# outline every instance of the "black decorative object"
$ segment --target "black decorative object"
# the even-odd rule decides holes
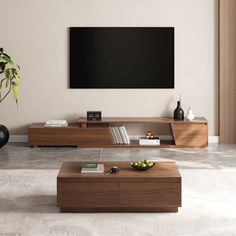
[[[3,125],[0,125],[0,149],[5,145],[6,145],[9,139],[9,132],[7,128]]]
[[[120,169],[116,166],[112,166],[110,172],[111,173],[117,173],[119,170]]]
[[[102,112],[100,111],[87,111],[87,120],[92,121],[100,121],[102,116]]]
[[[179,101],[177,101],[177,106],[175,110],[174,111],[174,120],[184,120],[184,112],[182,108],[181,107],[181,102]]]

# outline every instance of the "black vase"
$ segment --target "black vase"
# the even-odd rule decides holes
[[[7,128],[3,125],[0,125],[0,149],[5,145],[6,145],[9,139],[9,132]]]
[[[184,120],[184,112],[182,108],[181,109],[181,105],[180,101],[177,101],[177,106],[175,110],[174,111],[174,120]]]

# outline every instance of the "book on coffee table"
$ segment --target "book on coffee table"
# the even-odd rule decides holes
[[[82,168],[87,169],[96,169],[98,165],[97,163],[83,163],[82,166]]]
[[[90,163],[84,163],[81,168],[81,173],[103,173],[104,171],[104,164]]]

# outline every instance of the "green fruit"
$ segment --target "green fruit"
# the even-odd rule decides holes
[[[138,166],[138,163],[136,162],[135,161],[134,166]]]
[[[132,166],[135,164],[132,162],[129,164]]]
[[[150,160],[144,160],[145,165],[146,164],[150,163]]]
[[[153,163],[151,162],[146,165],[149,167],[153,166]]]
[[[144,168],[147,166],[145,163],[142,163],[141,167]]]

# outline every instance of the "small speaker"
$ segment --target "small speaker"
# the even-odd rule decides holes
[[[87,120],[92,121],[101,121],[102,116],[102,112],[100,111],[87,111]]]

